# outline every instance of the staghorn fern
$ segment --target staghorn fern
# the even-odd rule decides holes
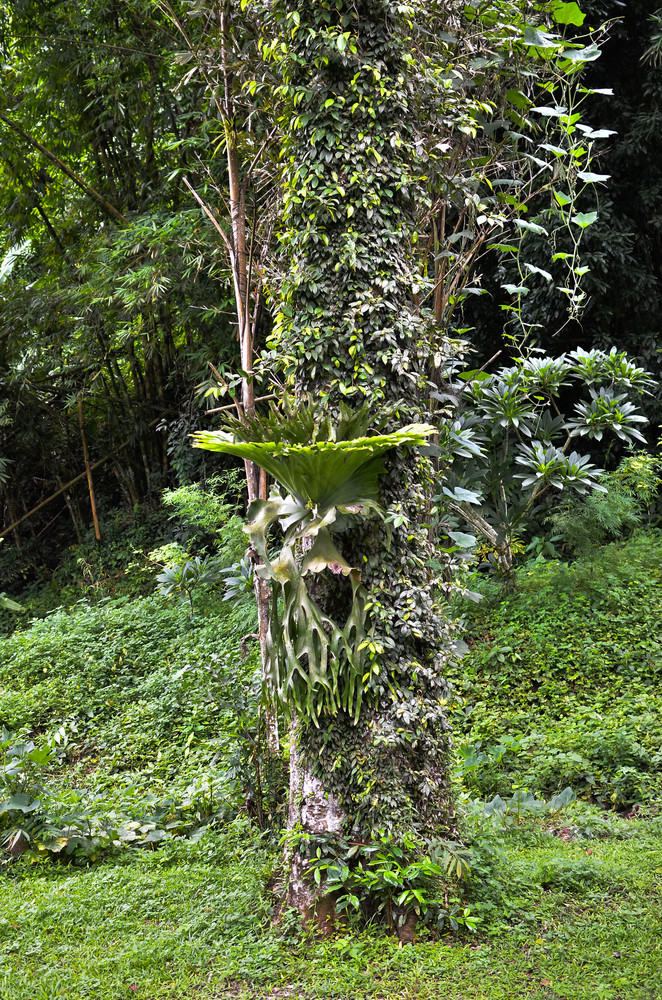
[[[322,710],[332,715],[342,708],[357,721],[364,692],[364,653],[362,648],[366,633],[366,591],[361,582],[360,570],[347,564],[330,535],[339,513],[366,514],[379,511],[378,476],[383,470],[383,454],[400,445],[423,445],[435,430],[431,425],[413,424],[390,434],[365,436],[372,419],[366,406],[355,412],[344,406],[336,423],[311,407],[282,415],[274,407],[266,418],[252,417],[245,423],[234,420],[226,423],[228,430],[195,434],[195,447],[232,454],[260,465],[289,492],[284,496],[275,488],[267,500],[254,500],[249,507],[247,531],[263,562],[255,571],[272,585],[272,615],[267,641],[268,662],[265,688],[267,699],[284,707],[292,705],[317,725]],[[324,614],[307,587],[305,577],[328,571],[349,578],[353,597],[346,623],[341,626]],[[285,533],[283,548],[276,559],[270,559],[267,549],[267,532],[277,520]],[[278,597],[282,597],[282,616]]]
[[[315,507],[323,511],[333,508],[378,508],[378,474],[383,471],[382,455],[388,450],[403,445],[422,445],[435,430],[432,426],[424,424],[412,424],[395,433],[345,440],[316,441],[307,444],[284,441],[255,441],[237,440],[236,432],[222,431],[198,432],[194,436],[194,447],[226,453],[254,462],[285,487],[302,506]]]

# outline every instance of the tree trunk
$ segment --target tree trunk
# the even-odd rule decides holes
[[[284,207],[287,230],[281,236],[290,264],[277,285],[281,304],[272,338],[276,350],[287,358],[301,407],[323,403],[335,415],[343,402],[370,405],[374,425],[387,432],[427,420],[431,366],[435,348],[424,314],[411,296],[417,273],[410,242],[416,215],[415,164],[412,171],[416,110],[406,24],[388,0],[338,0],[324,9],[300,0],[284,0],[275,8],[282,24],[280,66],[292,104],[288,111],[292,129],[284,136]],[[364,698],[358,721],[344,713],[319,715],[319,727],[301,718],[291,756],[290,830],[307,833],[309,857],[315,853],[315,838],[338,832],[368,842],[377,830],[428,836],[453,829],[448,779],[448,727],[443,708],[448,693],[442,670],[452,632],[436,599],[437,588],[426,560],[431,554],[425,521],[432,470],[426,459],[405,450],[388,452],[381,481],[381,505],[394,513],[388,524],[368,518],[333,535],[349,565],[360,566],[370,608],[368,627],[373,648],[365,668],[374,685]],[[329,913],[320,911],[317,894],[304,877],[306,859],[295,851],[290,856],[290,900],[306,919],[329,924]],[[347,603],[346,580],[326,579],[319,606],[335,621]],[[349,38],[331,55],[335,26]]]
[[[403,923],[396,923],[396,932],[401,944],[414,944],[415,933],[418,922],[418,916],[414,911],[410,911],[406,914]]]
[[[290,783],[288,829],[313,838],[322,834],[340,834],[346,818],[336,798],[325,791],[324,784],[313,772],[299,748],[301,723],[293,717],[290,727]],[[305,839],[300,844],[290,848],[287,860],[289,878],[287,896],[287,903],[300,912],[305,923],[312,925],[322,934],[332,933],[335,918],[335,902],[332,896],[324,893],[323,887],[317,887],[307,873],[310,854]]]

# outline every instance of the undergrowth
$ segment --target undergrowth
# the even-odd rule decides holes
[[[186,606],[155,593],[80,599],[29,621],[26,615],[0,644],[0,722],[4,727],[2,837],[24,827],[30,840],[16,859],[5,853],[0,878],[0,995],[8,1000],[91,1000],[244,997],[486,998],[505,997],[653,1000],[661,994],[662,819],[659,813],[662,736],[659,697],[662,540],[650,535],[602,549],[570,566],[542,561],[522,571],[518,592],[504,598],[488,580],[478,584],[486,595],[467,622],[470,651],[454,670],[452,712],[456,736],[455,779],[462,877],[443,884],[444,928],[421,928],[414,948],[401,949],[383,926],[351,911],[330,941],[315,941],[303,932],[295,916],[279,909],[280,851],[275,835],[285,810],[284,773],[269,773],[261,753],[258,664],[251,605],[226,603],[216,591],[198,596],[193,620]]]
[[[455,693],[451,711],[459,748],[458,770],[463,786],[479,797],[510,794],[521,787],[548,797],[569,784],[581,798],[605,808],[631,810],[662,801],[662,701],[658,687],[662,671],[662,536],[650,533],[621,544],[609,545],[570,565],[540,561],[520,573],[517,593],[503,597],[492,583],[483,583],[486,599],[472,609],[467,620],[468,655],[449,674]]]

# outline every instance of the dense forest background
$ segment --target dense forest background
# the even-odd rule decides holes
[[[141,0],[120,5],[94,0],[80,10],[16,0],[2,14],[3,65],[0,152],[2,215],[0,291],[0,476],[5,543],[2,556],[4,589],[20,587],[56,565],[61,546],[86,538],[91,519],[83,461],[84,441],[92,464],[102,529],[112,511],[156,506],[163,489],[206,477],[209,458],[188,446],[189,433],[216,425],[206,411],[218,404],[204,392],[224,385],[239,364],[231,275],[218,233],[183,181],[190,179],[222,216],[227,161],[219,153],[221,125],[203,79],[187,70],[181,39],[168,16]],[[588,301],[579,320],[566,321],[562,296],[538,286],[524,302],[525,319],[536,326],[539,342],[551,355],[576,346],[625,349],[653,372],[659,370],[660,252],[660,64],[648,51],[655,31],[655,4],[587,4],[590,20],[614,19],[600,59],[587,65],[586,85],[615,92],[591,98],[591,121],[615,132],[599,153],[599,169],[612,178],[599,192],[599,219],[585,234],[582,250]],[[454,324],[468,329],[478,366],[500,351],[506,363],[500,283],[508,279],[508,263],[487,253],[478,267],[481,284],[491,295],[468,299]],[[654,438],[659,394],[642,403],[650,418],[649,437]],[[257,351],[264,349],[269,320],[266,311],[257,326]],[[26,515],[76,476],[78,480],[36,513]],[[595,459],[604,461],[603,448],[594,442]],[[613,450],[607,461],[614,467],[619,453]]]

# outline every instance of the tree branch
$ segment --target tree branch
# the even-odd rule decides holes
[[[0,120],[36,148],[51,161],[82,190],[96,201],[118,222],[126,222],[125,217],[97,191],[86,182],[55,154],[24,129],[1,112],[0,113]]]

